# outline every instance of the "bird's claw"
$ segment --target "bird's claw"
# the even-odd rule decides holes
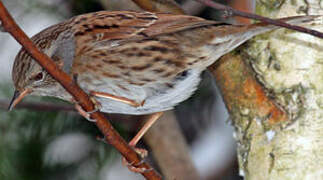
[[[100,104],[97,100],[92,97],[90,97],[90,99],[93,103],[95,107],[95,109],[91,111],[88,111],[88,112],[83,109],[78,103],[75,103],[75,107],[80,114],[89,121],[92,122],[96,122],[96,120],[91,118],[91,114],[97,112],[101,109],[101,105]]]
[[[91,122],[96,122],[96,120],[91,118],[91,114],[98,111],[100,109],[95,108],[95,110],[91,111],[88,112],[83,109],[79,104],[75,104],[75,107],[81,116],[82,116],[86,119]]]
[[[142,160],[148,155],[148,151],[144,149],[140,148],[135,148],[135,147],[133,148],[138,155],[139,153],[139,155],[142,159],[140,162],[135,164],[134,162],[129,163],[123,156],[122,161],[123,166],[127,166],[128,169],[133,172],[138,173],[142,173],[147,172],[152,170],[152,168],[149,169],[145,168],[139,168],[135,166],[139,166],[145,162],[146,161]]]

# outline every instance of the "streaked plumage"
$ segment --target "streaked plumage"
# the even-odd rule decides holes
[[[32,40],[64,70],[76,79],[78,84],[87,92],[94,91],[108,93],[112,95],[133,100],[142,106],[135,107],[128,104],[105,98],[96,97],[102,108],[102,112],[132,114],[146,114],[168,110],[189,97],[195,90],[200,80],[200,73],[219,58],[255,35],[269,31],[275,27],[259,23],[259,24],[243,26],[227,25],[213,21],[208,21],[198,17],[160,13],[119,11],[111,12],[103,11],[77,16],[64,22],[52,26],[35,35]],[[20,92],[30,88],[34,95],[54,96],[72,102],[71,96],[54,80],[45,71],[40,78],[41,67],[22,49],[17,56],[13,68],[13,79],[16,89]],[[313,20],[312,16],[292,18],[287,22],[298,23]]]

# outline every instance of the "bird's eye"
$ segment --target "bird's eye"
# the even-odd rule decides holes
[[[38,81],[42,80],[44,75],[43,76],[43,72],[38,73],[36,76],[35,75],[33,79],[36,81]]]

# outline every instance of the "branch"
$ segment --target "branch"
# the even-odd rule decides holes
[[[232,8],[228,6],[223,5],[218,3],[216,3],[210,0],[195,0],[201,3],[213,8],[224,11],[225,13],[225,17],[238,16],[256,20],[258,20],[265,23],[270,24],[277,26],[286,28],[313,35],[322,39],[323,39],[323,33],[315,30],[313,30],[299,26],[293,25],[291,25],[282,21],[277,20],[265,17],[250,13],[240,11]]]
[[[0,2],[0,17],[4,30],[10,33],[25,49],[44,69],[66,89],[86,112],[95,111],[95,106],[89,98],[87,94],[75,83],[69,75],[65,73],[57,67],[55,63],[46,55],[39,50],[27,36],[18,26],[1,1]],[[114,129],[107,119],[106,119],[102,113],[98,112],[91,113],[91,118],[96,120],[96,125],[104,135],[107,142],[114,146],[126,159],[128,162],[132,162],[135,167],[140,168],[149,169],[149,171],[142,172],[142,175],[148,179],[161,179],[160,175],[147,163],[140,163],[142,161],[135,151],[130,147]]]
[[[60,104],[48,103],[30,102],[21,102],[15,106],[15,109],[29,109],[37,111],[52,111],[50,112],[56,111],[54,112],[63,111],[70,111],[77,112],[73,106],[69,105]],[[7,110],[10,102],[6,100],[0,99],[0,109],[5,110]]]
[[[254,114],[267,120],[268,124],[275,124],[281,122],[287,121],[289,117],[286,112],[277,106],[274,100],[270,99],[264,90],[263,86],[255,79],[254,74],[252,68],[248,64],[244,62],[241,56],[235,56],[231,54],[227,54],[220,59],[219,62],[213,64],[208,68],[216,79],[216,82],[220,89],[227,108],[231,116],[235,117],[236,109],[242,108],[246,109],[250,109],[250,114]]]
[[[221,67],[221,62],[217,69],[222,68],[225,73],[217,74],[216,78],[223,82],[222,93],[237,98],[238,102],[231,102],[230,96],[227,100],[227,105],[231,110],[232,123],[236,131],[237,150],[241,175],[246,179],[322,179],[322,161],[315,161],[323,157],[322,144],[323,121],[322,114],[322,83],[323,71],[317,71],[317,67],[323,67],[321,62],[323,44],[321,39],[301,35],[288,39],[288,32],[279,32],[273,37],[262,37],[250,42],[239,52],[223,57],[223,62],[227,64],[226,60],[230,58],[230,66],[237,66],[237,61],[243,61],[251,70],[255,78],[262,83],[262,86],[270,100],[285,112],[286,120],[277,113],[271,111],[268,103],[263,103],[265,97],[258,92],[259,88],[247,86],[251,81],[247,78],[239,78],[233,77],[229,79],[225,71],[236,72],[233,68]],[[294,0],[292,1],[280,1],[279,15],[284,16],[298,12],[303,6],[304,0]],[[311,4],[307,4],[306,11],[315,14],[322,14],[322,1],[316,0],[311,0]],[[272,7],[260,2],[256,7],[262,9],[262,15],[273,12]],[[228,92],[235,82],[246,84],[235,90],[237,92]],[[323,21],[313,24],[314,28],[323,31]],[[259,94],[259,98],[251,99],[251,103],[256,102],[255,106],[250,106],[247,99]],[[248,92],[245,97],[238,96],[241,91]],[[245,72],[241,72],[241,76],[245,76]],[[227,79],[225,83],[221,76]],[[279,123],[274,123],[280,120],[284,120]],[[266,105],[261,108],[260,104]]]

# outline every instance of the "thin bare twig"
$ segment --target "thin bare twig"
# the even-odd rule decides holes
[[[74,107],[70,105],[60,104],[49,103],[31,102],[21,102],[14,108],[17,109],[28,109],[38,111],[49,111],[53,112],[53,111],[57,112],[62,111],[72,111],[76,112],[75,108]],[[7,111],[8,107],[10,102],[8,100],[0,99],[0,109]]]
[[[39,50],[27,36],[18,26],[1,1],[0,2],[0,17],[2,24],[3,28],[13,36],[24,48],[43,68],[65,88],[73,97],[85,111],[89,112],[95,110],[95,106],[89,98],[87,94],[74,82],[70,76],[58,68],[54,62],[46,55]],[[141,173],[147,179],[161,179],[161,177],[149,164],[145,163],[141,163],[141,159],[138,155],[124,140],[114,129],[107,119],[106,119],[102,113],[98,112],[91,113],[91,118],[96,120],[96,125],[104,135],[105,139],[112,145],[125,157],[128,162],[132,162],[133,165],[138,168],[149,169],[149,171],[145,171]]]
[[[323,38],[323,33],[318,31],[306,28],[299,26],[289,24],[282,21],[276,20],[250,13],[240,11],[232,8],[228,6],[223,5],[212,1],[213,0],[195,0],[201,3],[213,8],[224,11],[226,17],[237,16],[258,20],[265,23],[270,24],[281,27],[294,30],[305,33],[310,34],[316,37]]]

